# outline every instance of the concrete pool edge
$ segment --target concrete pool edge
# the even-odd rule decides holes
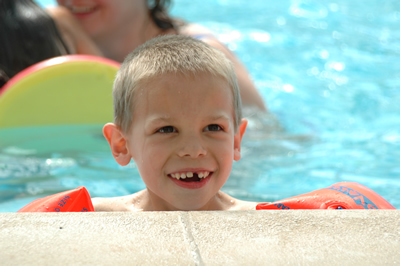
[[[400,263],[400,210],[305,210],[283,211],[271,211],[191,212],[85,213],[0,213],[0,257],[5,265],[54,265],[91,264],[110,265],[155,264],[160,265],[182,264],[187,265],[242,264],[270,264],[274,265],[289,264],[316,264],[351,265],[391,264]]]

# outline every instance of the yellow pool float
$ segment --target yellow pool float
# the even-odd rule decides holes
[[[69,55],[52,58],[36,64],[20,72],[6,83],[0,91],[0,128],[35,126],[77,124],[96,124],[108,122],[113,120],[112,96],[112,87],[115,76],[120,64],[112,60],[95,56],[81,55]]]

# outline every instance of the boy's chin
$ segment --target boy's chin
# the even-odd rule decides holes
[[[218,196],[218,189],[214,194],[210,191],[196,191],[190,190],[184,191],[180,190],[172,192],[173,194],[158,195],[152,192],[147,187],[147,191],[150,192],[150,197],[149,201],[152,202],[153,210],[160,211],[198,211],[217,210],[219,205],[220,204],[216,203],[220,201],[214,198]]]
[[[171,206],[173,210],[178,211],[200,211],[209,210],[209,208],[207,202],[208,201],[200,200],[195,201],[191,200],[188,200],[184,198],[178,202],[174,202],[171,204],[170,202],[170,206]]]

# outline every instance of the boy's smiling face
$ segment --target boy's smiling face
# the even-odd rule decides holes
[[[166,75],[148,81],[135,92],[135,99],[133,119],[129,133],[123,134],[126,142],[126,156],[133,158],[146,185],[153,205],[156,209],[165,210],[189,210],[210,209],[218,201],[217,193],[227,180],[231,171],[233,160],[240,160],[240,144],[246,125],[245,120],[235,134],[234,127],[234,118],[233,95],[230,87],[224,79],[205,74],[200,74],[193,77]]]

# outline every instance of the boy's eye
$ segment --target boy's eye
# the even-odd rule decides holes
[[[205,131],[219,131],[223,129],[218,125],[216,124],[210,124],[212,125],[208,125],[205,129]]]
[[[166,126],[161,128],[156,132],[163,133],[172,133],[176,132],[175,128],[172,126]]]

